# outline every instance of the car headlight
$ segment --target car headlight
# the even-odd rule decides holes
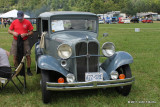
[[[107,42],[103,44],[102,47],[102,51],[103,55],[107,57],[112,57],[110,56],[114,55],[115,51],[115,47],[113,43],[109,42]]]
[[[118,72],[117,71],[113,71],[110,73],[111,79],[116,80],[118,77]]]
[[[75,80],[75,76],[73,74],[69,73],[68,75],[67,73],[66,79],[68,83],[73,83]]]
[[[72,54],[72,50],[70,46],[67,44],[63,44],[59,46],[58,49],[58,54],[60,58],[65,59],[69,58]]]

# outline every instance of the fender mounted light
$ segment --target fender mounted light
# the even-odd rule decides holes
[[[61,77],[58,79],[58,83],[64,83],[64,78]]]
[[[119,77],[119,79],[125,79],[125,75],[124,74],[120,74]]]

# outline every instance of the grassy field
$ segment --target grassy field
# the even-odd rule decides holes
[[[126,97],[118,94],[113,88],[94,90],[75,91],[63,92],[58,92],[53,94],[51,103],[46,105],[42,103],[40,84],[39,86],[40,75],[35,75],[34,47],[32,50],[32,64],[31,69],[35,76],[29,77],[27,75],[27,87],[26,91],[24,95],[19,94],[15,87],[11,84],[4,90],[0,93],[0,107],[37,107],[41,106],[48,107],[129,107],[159,107],[160,105],[160,54],[159,56],[160,50],[160,23],[146,24],[140,23],[138,24],[100,24],[99,27],[100,31],[99,32],[99,39],[102,37],[103,33],[109,33],[109,36],[101,40],[101,46],[104,42],[109,41],[114,43],[117,51],[125,51],[131,54],[134,58],[134,62],[131,66],[132,74],[135,76],[136,80],[132,87],[131,93]],[[12,36],[6,33],[8,28],[0,28],[0,47],[1,47],[9,51],[11,46]],[[11,65],[13,65],[12,56],[9,57]],[[135,32],[135,28],[140,28],[140,32]],[[101,60],[102,61],[106,60],[103,57]]]

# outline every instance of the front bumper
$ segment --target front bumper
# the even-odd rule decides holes
[[[49,90],[58,91],[73,90],[80,90],[89,89],[104,88],[114,87],[123,86],[130,85],[135,81],[135,77],[131,77],[131,78],[122,79],[114,80],[109,80],[99,81],[83,82],[67,83],[60,83],[46,82],[46,89]]]

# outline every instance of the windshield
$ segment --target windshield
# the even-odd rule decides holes
[[[84,31],[85,30],[93,32],[96,32],[96,20],[51,20],[51,28],[52,32],[54,32],[66,30],[83,30]]]

